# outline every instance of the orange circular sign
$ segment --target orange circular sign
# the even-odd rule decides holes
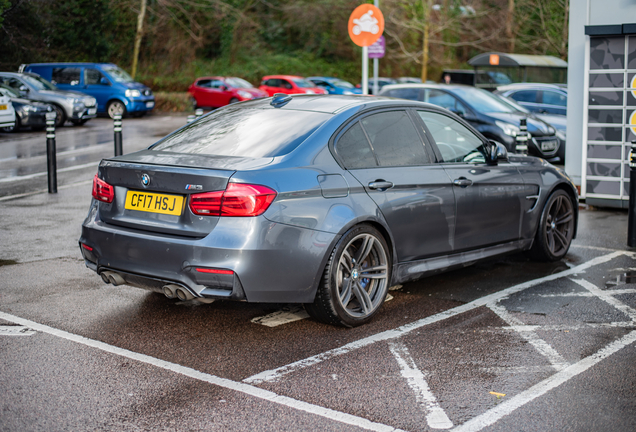
[[[384,18],[380,9],[370,4],[362,4],[355,9],[350,16],[348,24],[348,29],[350,37],[355,44],[362,47],[369,46],[376,42],[382,34],[384,30]]]

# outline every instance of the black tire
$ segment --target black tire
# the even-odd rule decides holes
[[[335,246],[325,268],[313,303],[304,305],[308,314],[315,319],[324,323],[348,327],[354,327],[367,323],[378,311],[385,300],[391,280],[391,255],[385,240],[378,230],[369,225],[358,225],[345,233]]]
[[[108,103],[106,111],[108,115],[111,119],[114,118],[115,114],[119,113],[122,115],[122,119],[126,114],[126,108],[124,104],[120,101],[119,100],[115,100]]]
[[[237,98],[231,98],[229,102],[229,104],[233,104],[239,102],[239,99]]]
[[[65,123],[67,118],[63,108],[57,105],[52,105],[54,110],[56,113],[55,127],[57,128],[62,127]]]
[[[190,97],[190,103],[191,105],[193,110],[195,110],[199,107],[197,103],[197,101],[194,97]]]
[[[548,199],[543,209],[535,237],[533,245],[530,251],[531,258],[540,261],[557,261],[564,257],[568,251],[572,241],[574,233],[575,214],[574,209],[576,204],[568,194],[563,190],[559,189],[552,193]]]

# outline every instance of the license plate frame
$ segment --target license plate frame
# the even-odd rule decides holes
[[[148,108],[153,108],[155,104],[155,102],[154,101],[150,101],[145,103],[147,109]]]
[[[128,190],[126,196],[124,209],[129,210],[140,211],[149,213],[170,215],[179,216],[183,213],[185,202],[185,197],[181,195],[166,194],[133,190]]]
[[[4,104],[1,104],[0,106],[0,110],[8,110],[8,105]]]
[[[95,115],[97,111],[97,108],[89,108],[88,111],[88,115]]]

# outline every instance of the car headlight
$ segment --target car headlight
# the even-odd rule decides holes
[[[304,92],[307,94],[314,94],[316,93],[312,90],[308,89]]]
[[[84,98],[76,98],[72,100],[73,105],[83,105]]]
[[[253,97],[253,95],[252,94],[248,92],[243,90],[239,90],[238,92],[237,90],[238,95],[239,95],[243,98],[248,99],[252,99]]]
[[[503,130],[503,132],[507,135],[514,137],[516,137],[519,132],[520,132],[520,128],[512,124],[499,121],[495,121],[496,125]]]
[[[84,105],[88,107],[91,107],[96,105],[96,99],[91,97],[86,97],[88,98],[84,98]]]
[[[125,96],[128,97],[139,97],[141,96],[141,92],[138,90],[129,89],[125,91]]]

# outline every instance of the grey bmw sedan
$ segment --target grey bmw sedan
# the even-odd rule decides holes
[[[252,302],[302,303],[313,318],[334,325],[355,326],[368,322],[380,309],[390,286],[499,255],[522,250],[539,260],[552,261],[564,258],[577,231],[578,193],[567,175],[540,158],[508,154],[502,145],[488,140],[458,116],[438,106],[403,100],[362,96],[276,95],[271,98],[233,104],[212,112],[165,137],[145,150],[101,161],[93,185],[93,199],[78,242],[86,264],[107,283],[131,285],[183,300],[229,299]]]

